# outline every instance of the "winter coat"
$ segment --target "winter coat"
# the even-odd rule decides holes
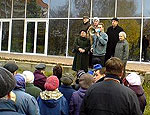
[[[79,88],[80,89],[72,94],[74,95],[72,95],[69,107],[70,108],[69,111],[70,115],[79,115],[80,107],[82,103],[82,101],[86,91],[85,89]]]
[[[39,88],[35,86],[31,83],[26,83],[26,85],[25,92],[33,96],[37,99],[37,97],[41,94],[39,93],[43,91]]]
[[[128,43],[126,39],[125,39],[121,41],[118,41],[117,45],[116,45],[114,57],[117,57],[123,61],[124,65],[126,65],[128,59],[129,53],[129,47]]]
[[[61,85],[59,88],[59,90],[63,95],[66,99],[68,103],[68,107],[69,106],[70,100],[73,92],[77,91],[75,90],[70,86]]]
[[[21,113],[29,115],[40,115],[39,110],[38,104],[35,98],[32,96],[26,93],[25,94],[25,89],[21,88],[17,89],[14,89],[13,91],[16,95],[16,105],[17,105],[19,109],[18,110],[19,113]]]
[[[90,26],[90,22],[88,21],[87,23],[83,23],[81,28],[80,31],[82,30],[87,31],[88,31],[88,29]]]
[[[80,110],[80,115],[141,115],[140,106],[136,95],[132,90],[121,84],[121,80],[119,77],[112,75],[106,75],[105,80],[98,83],[93,84],[87,91],[84,97]]]
[[[144,91],[142,87],[143,86],[137,85],[129,85],[129,88],[133,90],[136,94],[138,98],[140,105],[141,110],[143,113],[146,105],[146,97],[144,93]]]
[[[46,77],[41,71],[42,70],[35,70],[34,75],[35,76],[34,81],[34,85],[38,87],[42,90],[44,91],[45,90],[44,85],[46,81],[47,78]]]
[[[60,93],[58,89],[54,90],[56,91],[44,91],[40,93],[40,97],[39,95],[37,102],[38,101],[39,106],[40,110],[40,114],[43,115],[68,115],[68,104],[65,98],[61,92]]]
[[[81,38],[78,38],[76,39],[74,44],[75,54],[73,62],[73,64],[72,68],[74,71],[83,70],[86,72],[88,71],[89,59],[88,51],[90,50],[90,40],[87,38],[79,37]],[[85,52],[84,53],[80,53],[78,49],[81,48],[85,49]]]
[[[108,40],[107,44],[106,55],[107,55],[111,56],[109,58],[112,56],[114,56],[115,50],[116,45],[119,40],[119,33],[124,30],[119,26],[117,25],[114,29],[113,26],[110,26],[107,30],[106,34],[108,35]]]
[[[0,99],[0,115],[24,115],[19,113],[18,114],[18,109],[15,103],[16,102],[11,101],[13,100],[8,100]]]
[[[95,35],[93,37],[93,46],[92,44],[93,50],[93,55],[96,56],[104,56],[106,52],[106,50],[108,38],[107,34],[103,32],[100,32],[100,36],[99,37]]]

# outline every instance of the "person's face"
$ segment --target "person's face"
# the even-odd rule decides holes
[[[119,40],[121,41],[125,39],[123,35],[124,34],[119,34]]]
[[[86,37],[86,32],[82,31],[81,32],[80,36],[82,37]]]
[[[94,26],[98,26],[99,22],[98,20],[94,20]]]
[[[98,27],[102,33],[103,30],[103,26],[102,25],[98,25]]]
[[[94,72],[94,77],[93,77],[95,81],[96,82],[103,77],[105,76],[101,74],[100,75],[100,70],[98,70]]]
[[[84,18],[83,21],[83,23],[86,23],[90,20],[88,18]]]
[[[112,20],[112,26],[115,27],[118,25],[118,21],[114,20]]]

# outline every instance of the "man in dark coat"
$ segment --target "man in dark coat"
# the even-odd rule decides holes
[[[80,35],[80,37],[76,39],[74,44],[75,54],[73,63],[72,70],[76,71],[83,70],[86,72],[88,71],[89,59],[88,51],[90,50],[90,41],[87,37],[86,31],[85,30],[81,30]]]
[[[103,81],[96,83],[88,89],[84,97],[80,110],[80,115],[142,115],[137,97],[135,93],[130,89],[126,87],[121,84],[122,83],[121,78],[123,74],[123,70],[124,66],[122,62],[119,58],[113,57],[107,61],[105,65],[106,67],[106,75]]]
[[[110,26],[107,30],[106,34],[108,35],[108,40],[107,45],[105,58],[105,62],[110,58],[114,56],[115,50],[116,45],[119,40],[119,33],[124,30],[119,26],[118,25],[118,21],[120,21],[116,18],[113,18],[112,21],[112,26]]]

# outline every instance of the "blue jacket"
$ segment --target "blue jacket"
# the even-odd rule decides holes
[[[38,101],[37,99],[39,106],[40,110],[40,114],[43,115],[68,115],[68,105],[66,100],[64,96],[60,93],[57,95],[57,92],[55,92],[51,95],[52,92],[50,91],[51,92],[47,91],[43,91],[45,92],[41,92],[39,98],[38,96]],[[48,99],[49,97],[52,98],[54,99]]]
[[[24,115],[19,113],[18,114],[18,109],[15,103],[16,102],[11,101],[13,100],[8,100],[0,99],[0,115]]]
[[[59,91],[63,94],[66,99],[68,103],[68,105],[69,105],[72,94],[72,93],[76,91],[77,90],[75,90],[70,86],[61,85],[59,88]]]
[[[16,95],[16,104],[19,108],[18,112],[21,113],[29,115],[40,115],[39,110],[38,104],[35,98],[29,94],[25,93],[25,89],[21,88],[18,89],[13,90],[13,91]]]

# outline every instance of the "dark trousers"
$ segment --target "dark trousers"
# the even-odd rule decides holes
[[[102,66],[103,68],[105,64],[104,65],[105,61],[105,55],[101,56],[94,56],[93,54],[92,59],[92,63],[93,65],[97,64],[101,64]]]

